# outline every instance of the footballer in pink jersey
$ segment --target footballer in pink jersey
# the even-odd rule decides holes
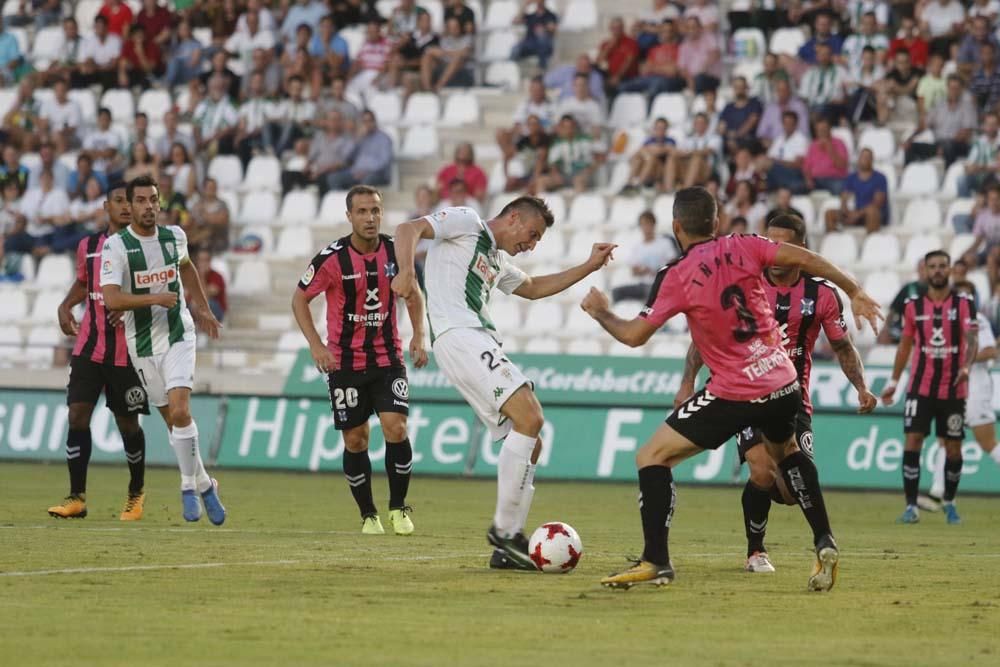
[[[796,369],[785,351],[778,326],[763,288],[763,270],[771,266],[794,268],[832,281],[849,295],[856,322],[866,318],[875,330],[881,315],[878,305],[855,281],[825,259],[799,246],[743,235],[717,237],[718,215],[716,199],[702,187],[679,190],[673,205],[673,231],[684,253],[658,273],[647,304],[639,316],[627,321],[611,312],[607,296],[593,288],[580,306],[618,341],[634,347],[644,344],[672,315],[686,314],[693,341],[713,374],[707,386],[675,410],[637,453],[641,517],[645,543],[642,559],[626,570],[602,579],[602,585],[626,589],[638,584],[666,585],[676,577],[669,558],[668,536],[676,499],[671,467],[707,449],[716,449],[747,426],[759,428],[791,491],[813,531],[816,565],[808,583],[810,590],[829,590],[835,582],[839,556],[831,531],[815,464],[795,443],[795,423],[802,401]]]
[[[859,413],[870,413],[876,406],[877,400],[867,387],[860,357],[850,338],[839,293],[831,283],[794,268],[773,266],[765,269],[763,285],[769,305],[778,323],[784,347],[796,369],[802,393],[802,404],[796,419],[796,440],[800,448],[812,458],[813,435],[811,423],[812,408],[809,391],[813,349],[821,330],[826,334],[845,374],[858,391]],[[767,521],[772,500],[794,506],[795,500],[783,482],[776,463],[763,443],[761,429],[750,426],[737,434],[737,445],[741,460],[748,463],[750,473],[741,498],[748,546],[745,568],[748,572],[773,572],[774,568],[770,561],[764,542]],[[766,222],[767,237],[773,241],[806,247],[806,228],[802,219],[794,215],[777,215]],[[674,403],[677,408],[694,393],[696,377],[702,362],[697,346],[690,345],[684,375]]]

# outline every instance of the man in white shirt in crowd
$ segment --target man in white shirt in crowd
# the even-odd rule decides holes
[[[124,171],[126,165],[123,162],[122,140],[118,133],[111,129],[112,115],[109,109],[103,107],[98,110],[97,127],[89,132],[84,139],[82,148],[84,153],[88,154],[93,161],[94,170],[106,175],[109,181],[121,180],[117,175]]]
[[[4,243],[5,251],[30,254],[40,257],[53,252],[64,252],[79,242],[80,235],[73,236],[74,230],[69,217],[70,203],[69,197],[63,189],[55,188],[52,173],[46,169],[40,174],[38,187],[28,189],[17,206],[17,220],[20,231],[8,235]]]
[[[239,118],[238,113],[226,94],[226,80],[220,75],[215,75],[209,80],[208,97],[200,102],[196,108],[192,119],[196,144],[199,151],[207,150],[212,153],[232,154],[233,150],[233,139]]]
[[[640,214],[638,223],[643,237],[641,243],[630,250],[628,262],[631,273],[636,282],[614,287],[612,291],[612,300],[616,302],[627,299],[644,300],[648,297],[654,278],[658,271],[679,255],[676,243],[668,237],[656,234],[656,216],[648,210]]]
[[[258,49],[273,50],[277,44],[273,32],[262,29],[258,12],[249,11],[245,13],[247,30],[235,32],[226,42],[225,47],[226,52],[237,54],[247,70],[253,69],[253,52]]]
[[[697,113],[692,124],[693,133],[681,141],[679,146],[669,154],[664,171],[664,192],[674,192],[678,175],[684,174],[683,187],[690,187],[704,184],[714,171],[722,149],[722,139],[720,135],[709,131],[709,117],[704,113]]]
[[[175,142],[184,145],[190,155],[195,154],[195,143],[192,137],[178,129],[179,122],[178,113],[172,109],[166,112],[163,117],[164,133],[156,142],[153,151],[155,159],[162,164],[169,161],[171,147]]]
[[[572,115],[582,129],[593,137],[600,137],[606,120],[606,113],[602,104],[592,97],[589,90],[588,77],[583,74],[578,74],[574,77],[573,86],[573,96],[561,100],[556,106],[556,117],[561,118],[565,115]]]
[[[314,102],[303,97],[304,83],[302,78],[296,75],[289,78],[286,88],[287,96],[271,106],[268,116],[269,122],[263,128],[264,143],[279,157],[287,150],[291,149],[295,142],[306,135],[316,115],[316,106]]]
[[[71,88],[82,88],[99,83],[104,89],[114,87],[117,82],[117,63],[122,47],[121,37],[108,31],[108,22],[104,16],[98,15],[94,20],[94,33],[83,37],[78,56],[79,68],[71,75]]]
[[[245,170],[254,152],[264,148],[263,130],[267,123],[267,117],[272,103],[266,97],[264,93],[264,82],[263,73],[255,72],[250,76],[249,91],[247,98],[240,107],[238,112],[239,118],[235,141],[236,149]]]
[[[78,131],[82,123],[82,113],[78,103],[68,97],[69,86],[67,81],[61,78],[56,80],[53,87],[54,97],[44,101],[41,107],[39,115],[39,132],[47,137],[55,146],[57,153],[63,153],[79,145]]]
[[[773,141],[765,157],[761,158],[758,163],[758,170],[766,173],[767,189],[773,191],[783,187],[787,188],[794,194],[802,194],[807,190],[802,167],[809,145],[809,140],[797,129],[799,121],[798,114],[793,111],[787,111],[782,114],[782,134]]]

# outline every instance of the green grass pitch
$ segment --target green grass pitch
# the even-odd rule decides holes
[[[30,665],[533,665],[567,667],[579,665],[881,665],[1000,664],[1000,499],[966,497],[958,504],[966,523],[949,528],[940,514],[925,514],[919,526],[897,526],[892,522],[903,506],[899,494],[828,493],[828,503],[842,552],[840,579],[831,593],[811,594],[804,589],[812,563],[806,524],[797,508],[773,508],[768,541],[776,575],[747,575],[742,570],[744,546],[739,489],[679,488],[671,545],[679,579],[669,588],[621,592],[601,589],[598,578],[624,564],[623,556],[642,550],[635,485],[538,482],[530,526],[552,519],[570,522],[582,536],[585,553],[578,570],[568,575],[490,572],[484,534],[492,514],[496,486],[489,480],[414,479],[411,491],[417,535],[362,537],[355,508],[341,476],[217,470],[230,517],[223,528],[182,522],[175,470],[148,471],[146,518],[136,525],[117,522],[127,477],[124,466],[91,468],[88,519],[67,522],[49,518],[44,510],[63,495],[67,479],[63,465],[4,463],[0,472],[0,664],[15,667]],[[375,478],[376,498],[385,505],[385,478]]]

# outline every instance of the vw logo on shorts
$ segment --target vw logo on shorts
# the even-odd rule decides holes
[[[140,386],[135,386],[125,391],[125,399],[127,406],[131,409],[139,407],[146,399],[146,394],[144,389]]]
[[[947,424],[948,430],[951,432],[956,432],[963,429],[964,424],[964,420],[963,415],[959,414],[953,414],[948,417]]]
[[[392,384],[392,392],[399,398],[403,400],[408,400],[408,384],[406,378],[396,378]]]
[[[800,449],[808,455],[810,459],[814,458],[813,443],[813,433],[810,431],[806,431],[801,434],[799,443]]]

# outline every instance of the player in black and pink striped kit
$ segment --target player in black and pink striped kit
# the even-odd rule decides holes
[[[954,503],[963,465],[961,448],[964,437],[966,399],[968,395],[968,378],[978,350],[978,328],[975,304],[969,296],[955,292],[950,284],[951,260],[946,252],[938,250],[925,255],[928,289],[927,294],[909,299],[904,307],[902,336],[897,351],[891,380],[882,393],[883,402],[891,405],[901,374],[909,361],[911,370],[904,406],[904,431],[906,435],[902,465],[906,509],[897,522],[909,524],[919,522],[919,511],[917,505],[920,475],[920,453],[933,420],[936,434],[946,451],[945,465],[944,510],[948,524],[961,523]]]
[[[87,515],[86,494],[87,470],[92,450],[91,418],[100,394],[104,392],[107,406],[114,414],[122,438],[130,473],[127,502],[120,516],[121,520],[137,520],[142,518],[144,502],[145,437],[138,420],[138,414],[149,414],[146,392],[129,359],[125,334],[118,318],[106,310],[99,282],[101,269],[101,251],[108,237],[117,233],[131,222],[131,208],[127,200],[125,184],[115,184],[108,192],[105,207],[108,217],[108,230],[89,235],[79,242],[76,257],[76,280],[58,310],[60,327],[66,335],[77,337],[72,356],[67,394],[68,413],[67,460],[70,477],[70,493],[62,503],[48,509],[49,515],[59,518],[82,518]],[[86,303],[82,322],[78,325],[70,310],[79,303]]]

